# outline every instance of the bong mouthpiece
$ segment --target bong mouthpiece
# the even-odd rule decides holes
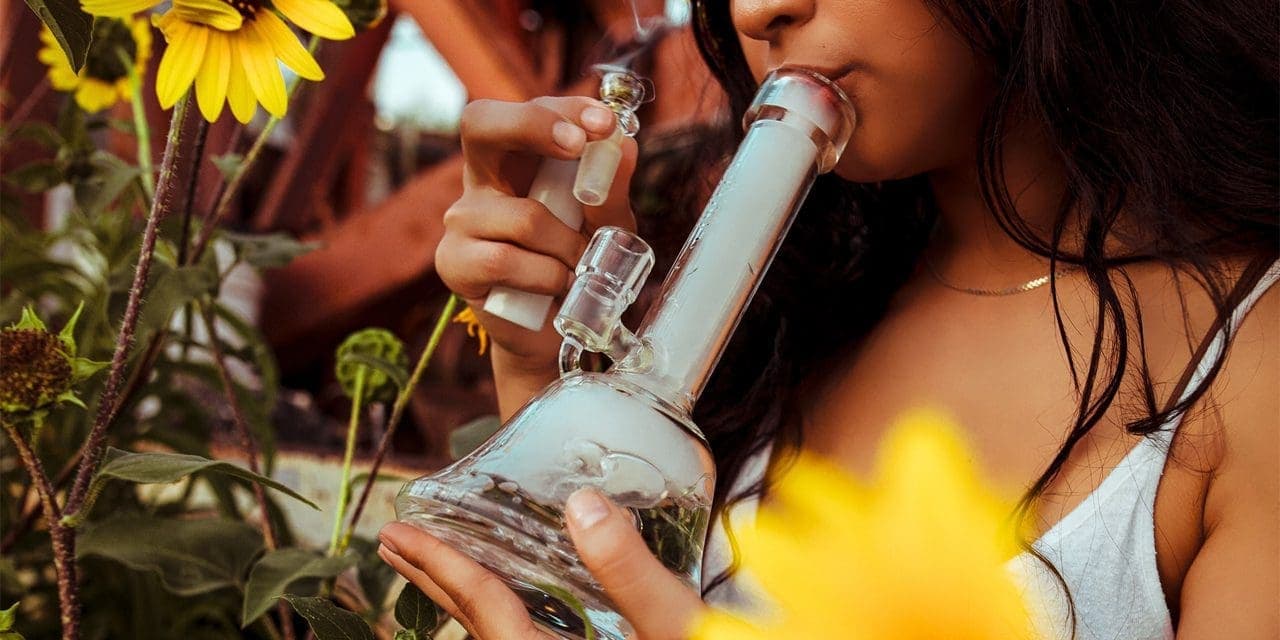
[[[761,84],[760,89],[744,115],[744,130],[760,120],[777,120],[810,130],[810,137],[819,150],[816,168],[818,175],[832,170],[842,154],[855,127],[856,115],[848,97],[838,85],[820,73],[799,67],[782,67],[771,72]]]
[[[632,137],[639,131],[640,123],[635,111],[652,96],[652,90],[647,81],[628,70],[607,68],[600,84],[600,96],[605,105],[614,112],[617,122],[615,129],[608,138],[591,142],[586,145],[580,160],[573,192],[579,202],[591,206],[597,206],[606,201],[622,156],[621,142],[623,137]]]

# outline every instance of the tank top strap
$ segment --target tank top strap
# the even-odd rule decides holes
[[[1223,326],[1216,334],[1184,386],[1178,400],[1179,403],[1186,400],[1200,388],[1212,370],[1214,364],[1226,350],[1236,331],[1257,302],[1280,278],[1280,258],[1270,265],[1247,295],[1243,297]],[[1172,443],[1173,437],[1181,423],[1186,412],[1182,412],[1173,418],[1157,432],[1151,435],[1150,440],[1166,452]]]

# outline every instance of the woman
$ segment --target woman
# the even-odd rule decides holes
[[[816,186],[697,410],[720,468],[720,504],[750,507],[771,451],[801,446],[863,474],[884,427],[906,408],[925,404],[944,409],[967,429],[984,465],[1006,484],[1027,487],[1023,513],[1036,535],[1009,568],[1043,604],[1035,623],[1050,638],[1275,638],[1280,634],[1277,524],[1280,519],[1280,287],[1274,287],[1280,246],[1277,11],[1275,0],[1126,2],[882,0],[740,0],[694,3],[695,29],[704,56],[740,114],[760,77],[780,64],[807,66],[836,75],[858,111],[859,124],[838,167]],[[585,243],[512,188],[520,156],[573,157],[612,126],[610,116],[585,99],[545,99],[526,104],[474,103],[464,116],[467,192],[451,211],[437,260],[444,281],[476,308],[493,285],[560,294]],[[568,504],[569,525],[580,554],[644,639],[677,638],[703,603],[656,564],[618,510],[587,491]],[[383,531],[384,558],[454,614],[480,639],[537,636],[515,597],[480,567],[411,527],[391,525]],[[554,377],[554,333],[534,335],[482,314],[495,343],[493,362],[504,417]],[[608,202],[588,215],[595,225],[630,223],[623,179]]]

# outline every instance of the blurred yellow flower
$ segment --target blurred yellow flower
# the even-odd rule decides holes
[[[157,94],[162,108],[170,108],[184,95],[194,82],[197,101],[202,114],[210,123],[218,119],[225,101],[238,121],[248,123],[259,103],[273,116],[282,117],[287,109],[287,94],[278,62],[282,62],[301,77],[310,80],[322,80],[324,75],[318,64],[286,23],[275,14],[277,10],[298,26],[320,37],[337,41],[354,36],[354,28],[340,9],[328,0],[240,0],[172,0],[171,8],[155,21],[169,44],[162,57],[157,76]],[[82,0],[82,8],[92,15],[123,17],[158,5],[162,0]]]
[[[139,18],[130,20],[95,20],[93,35],[85,64],[78,73],[74,71],[65,54],[48,28],[42,26],[39,36],[42,44],[36,57],[48,67],[47,74],[51,85],[56,91],[73,92],[76,103],[86,112],[96,112],[111,106],[119,100],[129,101],[132,89],[130,75],[140,76],[148,61],[152,44],[150,26],[146,19]]]
[[[1020,591],[1003,565],[1020,550],[1010,516],[1013,505],[993,495],[979,479],[968,452],[944,418],[919,411],[903,419],[888,436],[879,457],[877,475],[871,484],[861,485],[827,463],[803,455],[781,478],[753,528],[739,533],[744,571],[764,586],[777,609],[764,619],[747,621],[715,609],[697,620],[692,640],[743,640],[787,638],[834,638],[891,640],[1031,638],[1030,620]]]
[[[478,354],[483,355],[486,350],[488,342],[488,337],[487,333],[470,307],[466,307],[453,318],[452,322],[466,324],[468,336],[477,338],[479,343]]]

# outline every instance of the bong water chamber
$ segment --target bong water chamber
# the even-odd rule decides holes
[[[661,562],[694,589],[700,588],[702,551],[713,497],[715,470],[706,440],[689,415],[816,176],[833,168],[852,132],[855,114],[844,92],[823,76],[803,69],[782,68],[767,76],[745,117],[746,135],[636,334],[621,324],[622,311],[634,300],[654,262],[652,252],[640,238],[619,228],[598,230],[577,269],[577,278],[554,322],[562,336],[561,378],[528,403],[480,448],[445,469],[406,484],[396,501],[398,519],[426,530],[493,571],[523,599],[534,621],[563,637],[583,640],[590,626],[598,638],[621,640],[632,630],[578,558],[564,526],[562,511],[569,495],[581,487],[595,487],[632,513],[644,540]],[[583,351],[605,352],[614,363],[605,373],[583,372],[577,365]]]

